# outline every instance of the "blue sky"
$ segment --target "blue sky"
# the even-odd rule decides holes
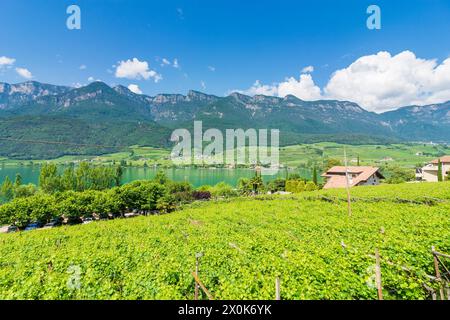
[[[248,93],[257,79],[261,85],[273,86],[292,76],[299,81],[301,70],[307,66],[313,66],[314,70],[310,75],[322,95],[326,96],[325,89],[335,71],[347,68],[360,57],[373,55],[385,50],[394,56],[409,49],[417,58],[429,60],[436,59],[436,68],[450,56],[450,0],[382,1],[377,0],[309,1],[262,0],[258,1],[206,1],[82,0],[2,0],[0,6],[0,56],[15,59],[14,64],[0,70],[0,81],[14,83],[26,80],[16,69],[21,68],[27,69],[37,81],[64,85],[86,84],[93,79],[99,79],[109,84],[137,85],[145,94],[168,93],[186,93],[189,88],[223,96],[235,88]],[[147,63],[149,69],[163,77],[157,84],[151,76],[147,80],[126,77],[118,78],[115,71],[119,63],[134,58]],[[362,95],[352,99],[373,109],[394,108],[398,103],[415,102],[413,98],[388,100],[372,101],[370,96]],[[376,3],[381,9],[382,30],[370,30],[366,27],[367,7]],[[81,8],[81,30],[68,30],[66,26],[67,6],[75,4]],[[347,98],[346,94],[335,88],[331,96]],[[170,65],[161,66],[164,58],[169,61]],[[395,95],[395,92],[384,92],[380,95]],[[175,58],[178,62],[178,69],[173,66]],[[424,95],[419,91],[414,98]],[[443,97],[442,90],[436,96]]]

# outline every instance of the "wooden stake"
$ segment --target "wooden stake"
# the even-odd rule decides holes
[[[376,260],[376,270],[375,268],[376,276],[376,282],[378,293],[378,298],[379,300],[383,300],[382,287],[381,268],[380,263],[380,258],[379,251],[377,248],[375,252]]]
[[[448,282],[446,282],[445,286],[447,294],[447,300],[449,300],[450,302],[450,287]]]
[[[195,274],[196,274],[198,278],[199,275],[199,258],[202,257],[202,253],[197,253],[195,256],[196,260]],[[198,300],[199,296],[199,286],[197,282],[196,281],[195,286],[194,300]]]
[[[192,272],[192,274],[196,282],[205,293],[208,296],[209,300],[214,300],[213,296],[211,294],[203,284],[195,272]]]
[[[345,166],[346,182],[347,198],[348,210],[348,214],[350,218],[352,215],[351,203],[350,186],[349,176],[348,167],[348,163],[347,158],[346,149],[344,146],[344,158]]]
[[[435,251],[435,247],[433,246],[431,247],[432,251],[434,263],[435,271],[436,275],[436,279],[440,284],[440,294],[441,300],[444,300],[444,290],[443,288],[441,276],[439,268],[439,262]]]
[[[274,299],[278,300],[281,300],[280,282],[280,281],[279,277],[277,277],[275,283],[275,292],[276,298]]]
[[[199,286],[196,281],[195,283],[195,287],[194,300],[198,300],[199,294]],[[196,259],[196,268],[195,273],[198,277],[199,267],[199,261],[197,256]]]

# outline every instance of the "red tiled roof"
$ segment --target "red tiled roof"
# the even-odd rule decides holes
[[[436,159],[431,162],[433,164],[438,164],[438,163],[440,159],[441,163],[450,163],[450,156],[443,156],[443,157]]]
[[[336,188],[342,188],[346,187],[347,183],[346,178],[346,170],[348,170],[348,173],[352,175],[356,175],[356,177],[350,179],[349,187],[356,186],[362,182],[367,181],[370,177],[377,174],[380,178],[384,178],[382,174],[379,172],[379,168],[375,167],[363,166],[350,166],[346,168],[345,166],[334,166],[321,176],[327,178],[327,182],[323,189]]]

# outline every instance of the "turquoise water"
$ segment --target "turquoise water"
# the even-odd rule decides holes
[[[249,178],[255,175],[254,170],[248,169],[226,169],[220,168],[216,169],[194,168],[186,168],[182,169],[164,169],[168,177],[175,181],[189,181],[193,186],[198,187],[202,185],[214,185],[223,181],[235,187],[240,178]],[[18,166],[16,167],[4,166],[0,168],[0,183],[8,176],[13,182],[17,173],[21,174],[23,183],[27,184],[29,183],[38,184],[40,167],[38,166]],[[124,169],[123,179],[122,183],[126,183],[137,180],[148,179],[152,179],[156,174],[159,169],[138,167]],[[284,178],[286,174],[284,168],[275,176],[266,176],[262,178],[266,181],[279,177]]]

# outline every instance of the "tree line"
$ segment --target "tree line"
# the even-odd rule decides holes
[[[208,200],[212,198],[228,198],[242,196],[247,196],[280,191],[300,192],[317,189],[317,185],[312,181],[308,182],[297,175],[291,175],[283,179],[278,179],[265,183],[258,172],[253,177],[240,179],[236,188],[223,182],[213,186],[202,186],[196,189],[186,182],[176,182],[169,180],[163,171],[159,171],[152,180],[143,180],[121,185],[121,180],[123,173],[121,166],[94,166],[84,162],[78,166],[66,168],[62,170],[53,164],[46,164],[40,169],[39,187],[31,184],[23,185],[21,175],[17,175],[13,183],[7,176],[0,189],[4,204],[0,206],[0,224],[6,224],[15,225],[21,228],[32,222],[45,223],[55,219],[63,220],[68,224],[81,222],[82,218],[90,218],[105,219],[123,216],[128,212],[138,212],[142,214],[168,213],[174,210],[180,205],[198,200]]]

